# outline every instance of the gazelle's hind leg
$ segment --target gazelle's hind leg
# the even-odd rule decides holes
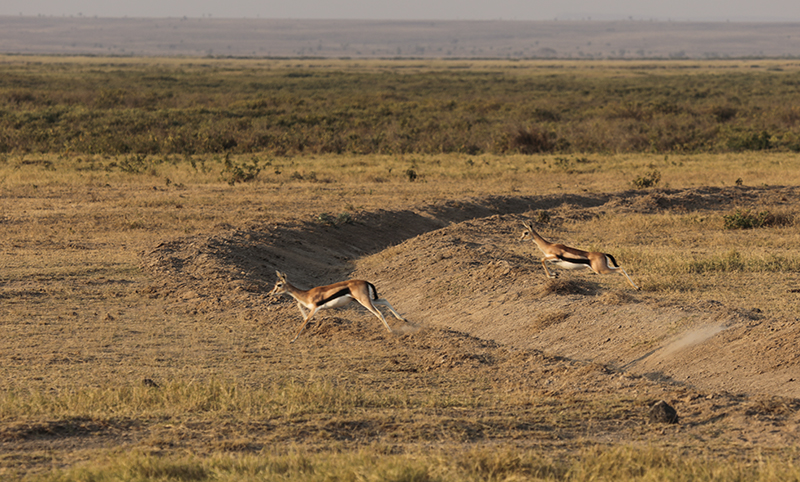
[[[381,305],[387,307],[392,313],[396,318],[402,321],[406,321],[393,307],[389,302],[388,300],[381,298],[380,298],[376,300],[372,300],[373,305]]]
[[[310,320],[316,312],[316,308],[312,308],[309,313],[307,317],[305,317],[300,327],[295,336],[291,341],[290,343],[292,343],[298,338],[305,328]],[[301,307],[301,311],[302,313],[302,309]]]
[[[628,281],[634,289],[638,290],[636,291],[640,290],[640,287],[639,287],[634,283],[630,277],[625,271],[625,270],[620,267],[620,268],[617,269],[626,277]]]
[[[592,264],[592,269],[598,274],[607,274],[611,273],[618,272],[625,276],[630,285],[637,290],[641,289],[634,283],[630,277],[623,268],[619,266],[614,262],[609,260],[609,255],[604,255],[599,261]],[[612,264],[617,265],[612,267]]]
[[[382,313],[373,305],[372,300],[367,300],[357,299],[358,302],[368,310],[380,319],[388,331],[391,333],[393,332]]]

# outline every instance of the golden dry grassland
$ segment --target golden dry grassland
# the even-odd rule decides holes
[[[222,240],[294,230],[308,247],[309,270],[328,277],[357,269],[379,271],[389,260],[412,255],[403,244],[363,259],[342,259],[332,271],[304,232],[337,234],[337,223],[358,223],[375,215],[389,222],[394,214],[455,202],[490,203],[493,197],[514,200],[620,193],[620,199],[655,203],[650,210],[614,210],[570,220],[570,205],[549,211],[548,236],[587,248],[611,248],[644,288],[637,304],[656,310],[711,300],[783,328],[796,325],[800,200],[785,194],[800,185],[800,158],[776,137],[769,149],[675,152],[423,152],[241,152],[135,153],[9,149],[0,154],[0,476],[12,480],[799,480],[796,398],[701,389],[688,382],[658,380],[540,350],[526,350],[419,321],[419,332],[390,336],[374,320],[353,309],[326,316],[294,345],[287,344],[300,319],[293,305],[261,296],[273,280],[272,266],[239,275],[252,281],[245,284],[221,268],[201,272],[209,291],[200,294],[188,266],[172,265],[171,278],[150,268],[148,254],[173,243],[217,245],[208,266],[240,255]],[[657,195],[711,188],[733,193],[723,208],[658,209]],[[417,69],[414,64],[303,61],[291,71],[319,75],[347,70]],[[682,404],[682,423],[666,426],[647,424],[647,408],[659,398]],[[514,246],[513,269],[542,284],[538,254]],[[571,74],[612,78],[626,73],[627,65],[559,64]],[[120,59],[26,59],[66,71],[83,62],[87,70],[116,65]],[[771,222],[753,229],[733,229],[725,223],[768,212]],[[185,67],[188,60],[125,59],[126,68],[149,69],[166,62]],[[466,64],[467,69],[523,67],[543,76],[549,66],[499,63]],[[583,296],[593,303],[625,304],[633,295],[611,289],[605,297]],[[706,64],[652,64],[674,76]],[[259,62],[226,60],[212,64],[234,70]],[[570,314],[565,310],[560,318],[532,318],[532,324],[555,325]],[[426,72],[452,68],[434,63],[424,65]],[[385,294],[397,308],[409,302],[392,296]],[[465,299],[450,299],[453,309],[462,309]],[[536,219],[541,210],[518,213]],[[784,141],[795,126],[780,132]]]

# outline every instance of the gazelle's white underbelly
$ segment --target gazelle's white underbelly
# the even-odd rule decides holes
[[[326,303],[318,307],[318,309],[324,309],[337,308],[349,304],[353,299],[352,295],[347,294],[336,298],[332,299]]]
[[[590,268],[590,264],[580,263],[574,263],[555,258],[557,259],[553,259],[547,260],[552,264],[562,269],[586,269]]]

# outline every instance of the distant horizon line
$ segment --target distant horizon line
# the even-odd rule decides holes
[[[0,17],[33,19],[38,18],[69,19],[128,20],[259,20],[282,21],[344,21],[373,22],[440,22],[444,23],[461,22],[556,23],[558,22],[585,23],[623,22],[640,23],[684,23],[789,24],[800,23],[800,19],[781,19],[768,17],[762,18],[744,18],[740,17],[726,18],[693,18],[681,19],[669,18],[605,15],[598,16],[586,14],[563,14],[551,19],[512,19],[502,18],[480,19],[448,19],[426,18],[409,19],[386,18],[353,18],[349,17],[331,18],[290,17],[232,16],[215,16],[211,14],[203,14],[199,16],[132,16],[128,15],[116,16],[86,15],[80,13],[74,14],[6,14],[0,13]]]

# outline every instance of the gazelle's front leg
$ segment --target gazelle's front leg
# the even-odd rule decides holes
[[[307,325],[308,323],[315,313],[317,311],[316,308],[312,308],[309,313],[307,317],[304,318],[303,322],[295,336],[291,341],[290,343],[293,343],[299,336],[303,331]],[[301,307],[301,311],[302,313],[302,309]]]
[[[556,278],[556,276],[551,274],[548,269],[547,266],[547,264],[548,258],[542,258],[542,260],[541,261],[545,271],[548,278]]]
[[[303,318],[305,319],[307,315],[307,313],[304,309],[303,305],[298,300],[297,305],[297,306],[301,313]]]

